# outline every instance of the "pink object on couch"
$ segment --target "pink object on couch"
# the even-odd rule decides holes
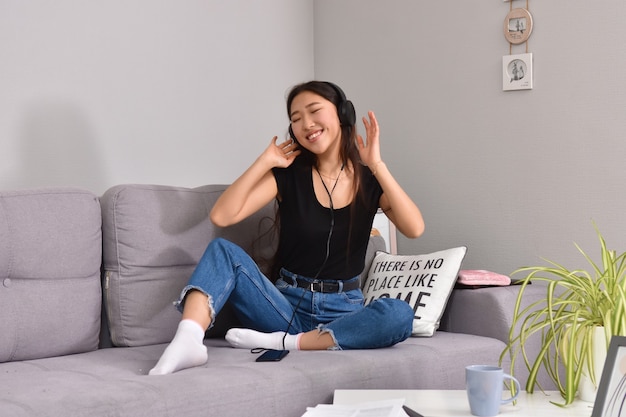
[[[511,284],[511,280],[508,276],[485,270],[459,270],[457,283],[464,285],[474,286],[478,285],[499,286],[506,286]]]

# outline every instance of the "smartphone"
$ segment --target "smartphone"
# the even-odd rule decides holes
[[[289,352],[289,350],[267,350],[256,359],[257,362],[266,362],[279,361],[286,356]]]
[[[408,416],[411,417],[422,417],[424,416],[420,414],[414,410],[405,405],[403,405],[403,409]]]

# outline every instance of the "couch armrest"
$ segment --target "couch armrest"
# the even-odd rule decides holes
[[[440,330],[458,333],[464,333],[494,338],[507,344],[512,323],[515,306],[521,286],[515,285],[504,287],[494,287],[478,289],[457,289],[453,290],[440,324]],[[546,286],[536,282],[526,288],[522,302],[521,309],[546,297]],[[514,369],[509,368],[511,357],[504,358],[503,366],[525,386],[529,372],[522,357],[518,356],[515,361]],[[525,344],[525,349],[530,358],[535,358],[540,349],[541,339],[540,334],[533,334]],[[553,390],[557,388],[549,377],[546,371],[542,368],[537,376],[539,386],[547,390]]]
[[[449,300],[440,324],[440,330],[458,333],[464,333],[495,338],[504,342],[508,342],[510,328],[512,324],[514,309],[521,286],[514,285],[501,287],[492,287],[477,289],[454,289]],[[535,283],[526,287],[522,308],[545,297],[546,287],[539,283]]]

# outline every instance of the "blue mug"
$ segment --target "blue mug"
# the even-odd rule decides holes
[[[520,385],[518,380],[512,376],[503,372],[502,368],[496,366],[484,365],[472,365],[466,367],[466,389],[471,412],[473,416],[488,417],[496,416],[499,412],[500,406],[514,401],[517,397],[520,391]],[[508,379],[516,385],[515,395],[506,399],[502,399],[504,381]]]

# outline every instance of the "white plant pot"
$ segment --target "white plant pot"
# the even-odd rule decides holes
[[[596,397],[597,389],[597,384],[599,384],[607,354],[607,350],[606,339],[603,326],[597,326],[595,330],[593,338],[593,361],[596,385],[594,384],[588,374],[586,368],[582,373],[578,388],[578,394],[580,399],[587,402],[594,402]]]

